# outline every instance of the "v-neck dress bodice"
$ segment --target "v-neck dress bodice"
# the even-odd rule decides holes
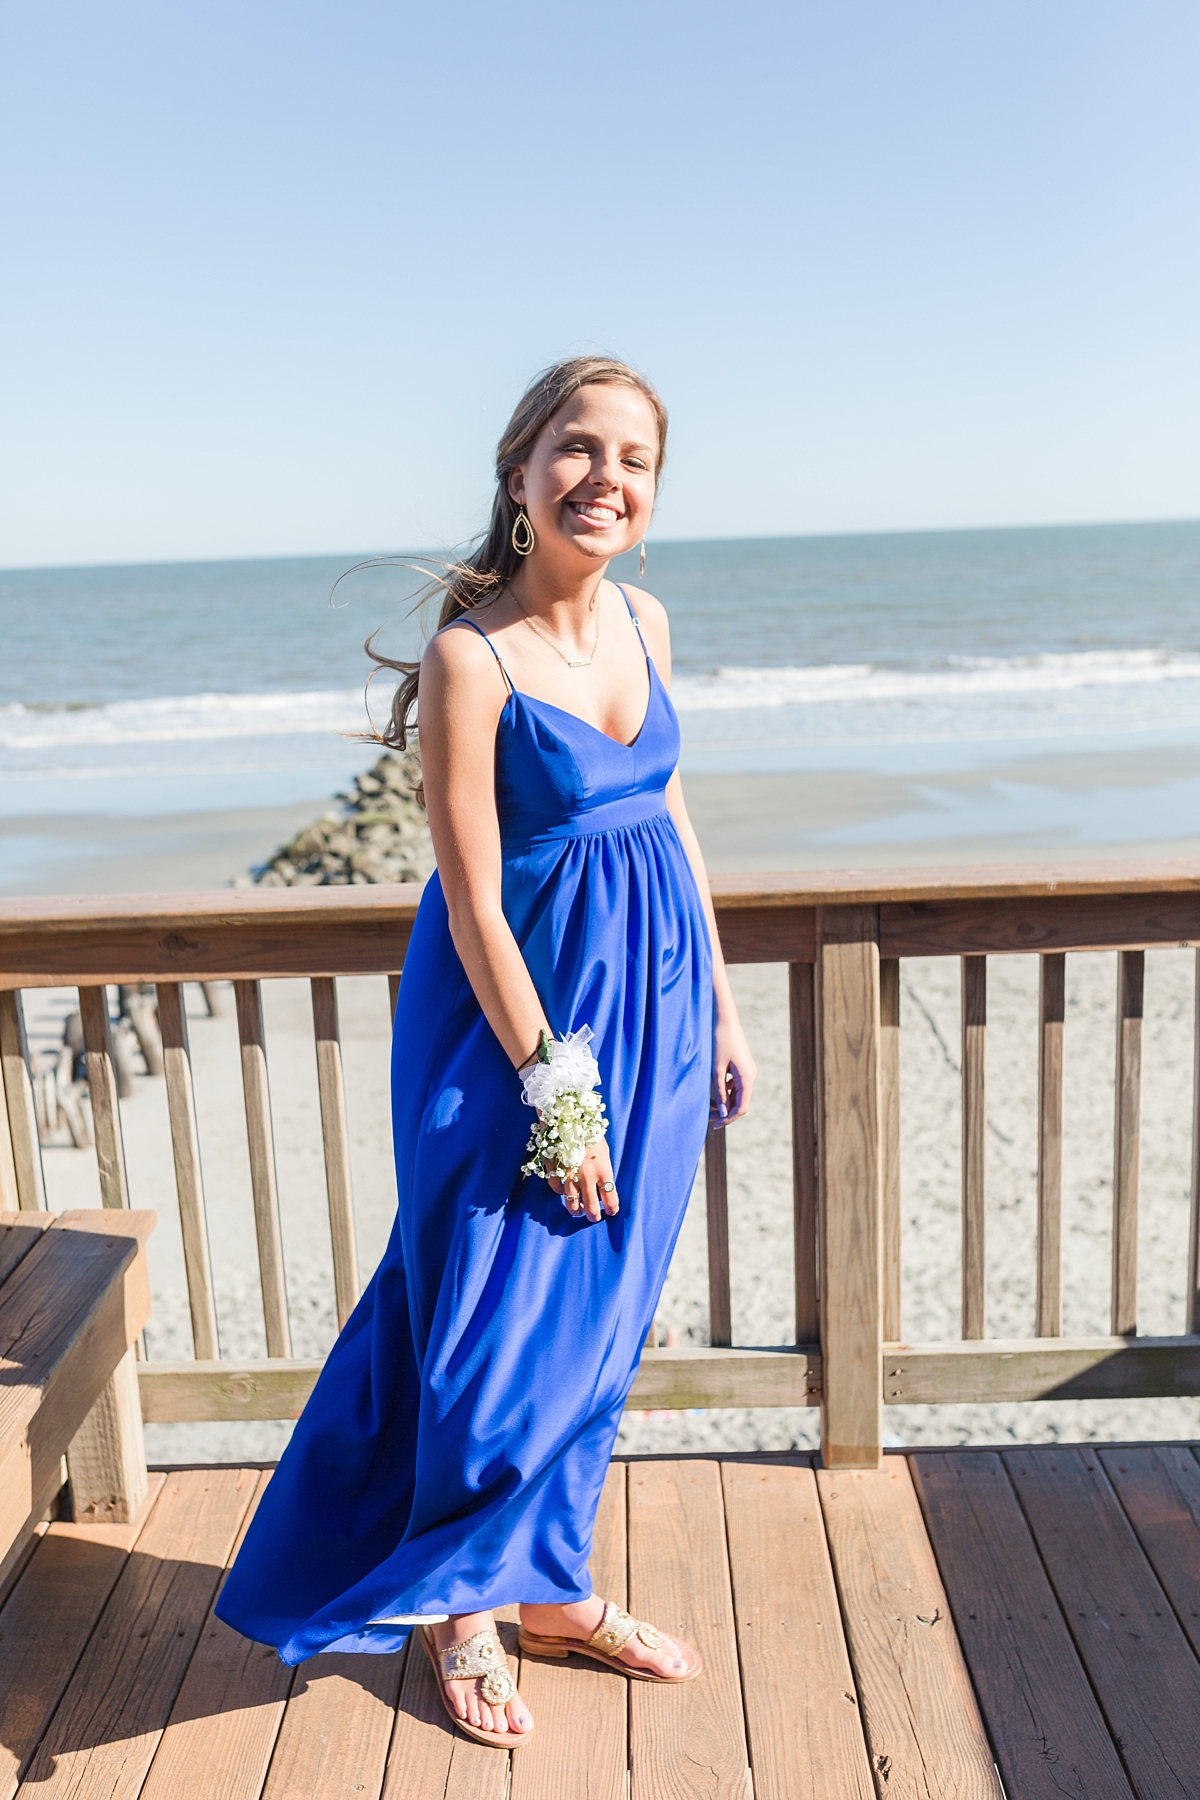
[[[294,1663],[323,1650],[386,1652],[400,1647],[414,1617],[586,1598],[593,1519],[620,1418],[686,1208],[706,1130],[712,1067],[711,947],[698,887],[664,794],[679,755],[679,726],[669,696],[647,656],[648,700],[638,737],[623,745],[572,713],[511,689],[496,731],[495,792],[502,841],[502,907],[555,1033],[592,1027],[621,1212],[596,1224],[570,1216],[544,1180],[519,1174],[534,1115],[521,1102],[520,1081],[480,1008],[455,949],[439,875],[426,884],[407,953],[395,1019],[392,1091],[398,1210],[387,1252],[333,1349],[255,1517],[218,1603],[221,1618]]]

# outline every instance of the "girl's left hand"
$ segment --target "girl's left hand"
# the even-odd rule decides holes
[[[714,1034],[713,1094],[709,1120],[715,1128],[721,1129],[747,1113],[756,1076],[756,1066],[740,1023],[736,1018],[729,1020],[718,1018]]]

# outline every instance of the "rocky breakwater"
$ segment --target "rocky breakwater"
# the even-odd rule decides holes
[[[348,885],[423,881],[434,871],[434,853],[424,809],[417,795],[422,774],[418,750],[383,754],[370,770],[356,778],[350,791],[337,797],[344,803],[340,815],[322,817],[303,829],[285,846],[236,885],[283,886]]]

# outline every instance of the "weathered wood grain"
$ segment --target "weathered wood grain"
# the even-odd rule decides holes
[[[755,1800],[874,1800],[873,1785],[813,1471],[792,1459],[788,1462],[724,1462],[722,1474],[743,1693]]]
[[[45,1232],[0,1289],[0,1357],[7,1375],[0,1387],[0,1553],[25,1540],[60,1485],[62,1456],[149,1313],[149,1296],[145,1262],[136,1231],[153,1225],[153,1214],[106,1214],[98,1209],[91,1214],[100,1229],[72,1229],[61,1221]],[[134,1234],[113,1228],[118,1224],[134,1228]]]
[[[820,1404],[821,1358],[817,1345],[786,1346],[775,1349],[738,1348],[719,1350],[688,1346],[645,1350],[627,1404],[630,1409],[679,1410],[733,1406],[799,1406]],[[138,1369],[143,1419],[147,1422],[287,1418],[298,1417],[322,1367],[318,1360],[284,1359],[243,1362],[231,1361],[143,1362]]]
[[[261,1800],[380,1800],[404,1658],[397,1656],[328,1654],[307,1661],[297,1670]],[[403,1785],[394,1792],[406,1794]]]
[[[1008,1795],[1032,1800],[1133,1800],[1130,1788],[999,1455],[919,1453],[908,1458],[956,1628]]]
[[[1062,1335],[1062,1269],[1063,1044],[1065,1013],[1065,955],[1050,952],[1040,957],[1037,1214],[1036,1336],[1054,1337]]]
[[[709,1296],[710,1342],[713,1347],[729,1347],[732,1343],[728,1202],[727,1147],[725,1132],[710,1125],[706,1136],[704,1153]]]
[[[880,1362],[882,1338],[880,1014],[877,912],[872,908],[828,908],[819,915],[817,981],[820,1086],[819,1107],[821,1306],[823,1373],[823,1458],[828,1467],[875,1467],[881,1458]]]
[[[1194,1651],[1200,1656],[1200,1464],[1192,1448],[1182,1445],[1162,1445],[1097,1449],[1098,1458]]]
[[[107,1800],[136,1800],[170,1714],[242,1518],[258,1480],[258,1471],[214,1469],[171,1473],[69,1682],[67,1690],[18,1790],[24,1800],[82,1800],[82,1796],[103,1794]]]
[[[1060,879],[1051,893],[1023,898],[982,896],[938,902],[893,903],[886,892],[879,890],[881,955],[893,956],[1042,953],[1184,945],[1200,942],[1200,890],[1181,892],[1135,886],[1138,876],[1130,875],[1127,890],[1099,894],[1069,893]]]
[[[789,963],[789,1013],[791,1068],[795,1321],[796,1343],[816,1343],[820,1333],[817,1272],[817,1221],[818,1199],[817,1140],[816,1023],[814,971],[813,963],[797,962]]]
[[[259,1800],[295,1671],[281,1663],[274,1649],[245,1638],[218,1619],[210,1608],[149,1770],[139,1800]],[[263,1471],[242,1520],[229,1561],[233,1561],[271,1472]]]
[[[80,987],[78,992],[94,1138],[102,1206],[113,1209],[128,1208],[129,1199],[110,1017],[105,987]]]
[[[13,1144],[8,1115],[3,1059],[0,1054],[0,1212],[14,1212],[20,1210],[20,1199]]]
[[[55,1523],[47,1528],[0,1614],[0,1800],[13,1800],[21,1775],[59,1701],[148,1514],[135,1526],[82,1527]],[[155,1498],[166,1477],[157,1473],[151,1480]]]
[[[41,1233],[54,1223],[54,1215],[48,1212],[30,1213],[19,1211],[0,1213],[0,1285],[4,1282],[29,1252],[40,1240]]]
[[[1135,1338],[987,1340],[984,1344],[887,1345],[883,1363],[883,1390],[886,1404],[943,1403],[963,1401],[998,1402],[1039,1399],[1098,1399],[1200,1394],[1200,1336],[1157,1339]]]
[[[1200,1760],[1200,1666],[1092,1447],[1056,1446],[1005,1452],[1003,1457],[1080,1656],[1140,1800],[1192,1800]]]
[[[181,983],[161,982],[157,987],[158,1006],[180,1222],[195,1357],[202,1359],[215,1358],[219,1353],[207,1215],[202,1173],[183,987]]]
[[[628,1682],[582,1657],[560,1662],[523,1656],[519,1672],[520,1689],[536,1723],[534,1740],[512,1756],[512,1800],[622,1800],[626,1800],[628,1756]],[[610,1464],[597,1514],[590,1568],[595,1593],[621,1607],[627,1606],[626,1464]]]
[[[767,962],[812,963],[815,955],[815,913],[811,907],[742,906],[717,908],[718,933],[724,960],[730,964]]]
[[[73,1513],[78,1523],[130,1524],[139,1517],[148,1493],[148,1478],[138,1383],[136,1353],[132,1345],[125,1353],[67,1448],[66,1455]]]
[[[270,1358],[289,1358],[292,1352],[277,1184],[275,1155],[260,982],[239,980],[233,984],[237,1014],[252,1191],[267,1352]]]
[[[961,960],[962,1032],[962,1276],[961,1331],[963,1339],[978,1340],[986,1337],[986,957],[969,955]]]
[[[904,1457],[889,1456],[880,1470],[819,1470],[817,1480],[877,1792],[894,1800],[1004,1800],[950,1611]]]
[[[322,1132],[334,1272],[335,1296],[339,1327],[345,1324],[360,1296],[345,1093],[335,980],[312,978],[311,987]]]
[[[900,1070],[900,965],[897,959],[888,958],[880,960],[880,1055],[882,1196],[881,1232],[882,1242],[882,1331],[885,1339],[899,1339],[902,1335]]]
[[[881,951],[885,957],[1133,947],[1200,941],[1200,865],[1180,860],[1045,865],[714,876],[712,883],[719,928],[730,961],[812,961],[815,955],[814,910],[826,905],[881,905]],[[401,961],[422,889],[415,883],[396,886],[154,896],[13,900],[0,902],[0,987],[116,982],[393,972]]]
[[[1116,1059],[1114,1122],[1111,1329],[1114,1336],[1136,1333],[1138,1310],[1138,1199],[1140,1148],[1140,1113],[1145,955],[1143,951],[1122,951],[1117,956]]]
[[[0,1085],[3,1089],[8,1153],[11,1158],[18,1210],[43,1210],[46,1205],[44,1179],[34,1100],[30,1075],[22,999],[20,991],[1,991],[0,996]],[[6,1200],[6,1205],[12,1204],[11,1193]]]
[[[637,1681],[630,1684],[630,1800],[750,1800],[751,1791],[726,1546],[726,1532],[719,1463],[700,1459],[674,1462],[635,1462],[628,1468],[629,1608],[633,1614],[694,1645],[704,1661],[704,1676],[679,1688]]]

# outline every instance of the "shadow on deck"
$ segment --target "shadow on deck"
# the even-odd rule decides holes
[[[211,1617],[216,1589],[269,1471],[238,1468],[171,1470],[154,1475],[151,1502],[138,1527],[48,1527],[0,1610],[0,1797],[145,1800],[652,1800],[726,1796],[758,1800],[928,1800],[1194,1797],[1200,1790],[1200,1464],[1191,1446],[1083,1446],[890,1454],[881,1473],[827,1473],[799,1454],[614,1462],[598,1520],[593,1569],[597,1590],[698,1644],[707,1676],[680,1690],[630,1682],[589,1664],[524,1663],[520,1683],[538,1721],[534,1743],[511,1758],[462,1739],[447,1726],[424,1655],[320,1657],[294,1672]]]

